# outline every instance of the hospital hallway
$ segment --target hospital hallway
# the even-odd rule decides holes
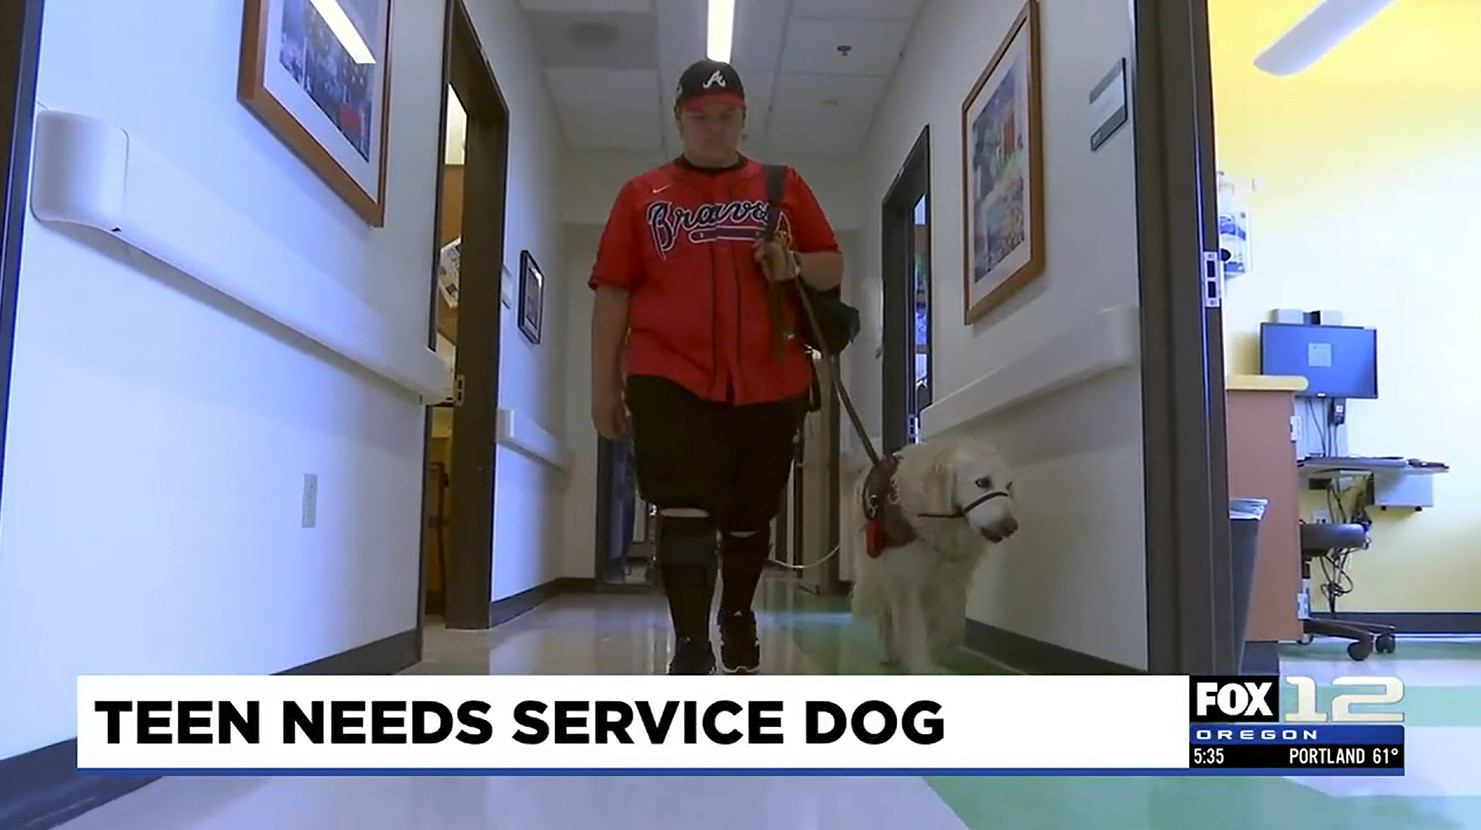
[[[1406,678],[1407,741],[1412,750],[1404,778],[1229,779],[1041,777],[1037,778],[589,777],[184,778],[160,780],[61,826],[69,830],[489,830],[503,828],[636,830],[653,827],[764,830],[1031,830],[1210,830],[1297,827],[1307,830],[1433,830],[1481,827],[1481,782],[1474,773],[1474,748],[1481,731],[1481,647],[1475,642],[1406,640],[1395,656],[1374,656],[1365,665],[1373,674],[1400,673]],[[408,672],[433,675],[662,673],[668,657],[668,617],[659,595],[569,593],[489,631],[459,633],[432,626],[427,633],[425,659]],[[871,634],[850,618],[842,599],[817,598],[781,574],[769,574],[758,602],[764,673],[871,675],[887,671],[876,662]],[[1316,643],[1283,664],[1322,680],[1351,671],[1340,644]],[[947,667],[958,674],[1007,671],[965,651]],[[714,682],[746,685],[746,679],[717,677]]]

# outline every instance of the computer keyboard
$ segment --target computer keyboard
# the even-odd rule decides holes
[[[1383,467],[1413,467],[1425,469],[1449,469],[1445,463],[1415,458],[1396,456],[1309,456],[1297,463],[1303,466],[1317,466],[1333,468],[1340,468],[1347,464],[1356,468]]]

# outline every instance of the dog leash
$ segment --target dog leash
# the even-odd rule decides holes
[[[872,465],[879,464],[880,456],[870,440],[862,421],[841,379],[841,368],[836,354],[820,353],[829,364],[830,385],[839,397]],[[808,293],[799,289],[797,293],[814,332],[823,332]]]
[[[880,462],[881,458],[867,435],[865,428],[842,381],[837,355],[823,354],[829,364],[831,385],[838,395],[847,413],[856,433],[859,437],[870,460],[871,464],[877,466]],[[958,508],[951,513],[921,513],[916,515],[922,518],[954,519],[963,517],[973,509],[991,499],[1011,497],[1010,493],[1000,488],[987,492],[964,507]],[[799,290],[798,294],[805,312],[814,331],[821,331],[816,314],[807,292]]]
[[[842,381],[838,356],[820,352],[829,365],[830,384],[842,403],[853,427],[863,445],[872,465],[878,465],[880,458]],[[841,543],[832,548],[830,552],[815,562],[802,565],[795,565],[783,562],[773,556],[768,556],[769,562],[794,571],[800,571],[820,566],[839,554],[841,550]],[[817,316],[807,292],[798,289],[797,293],[814,332],[822,332]],[[774,544],[771,551],[775,552]]]

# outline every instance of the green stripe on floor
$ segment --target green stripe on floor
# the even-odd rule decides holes
[[[897,668],[882,664],[876,636],[871,627],[854,619],[849,612],[847,598],[804,595],[793,600],[790,608],[768,607],[763,601],[762,610],[776,614],[776,625],[789,633],[808,658],[824,673],[842,675],[869,675],[902,673]],[[968,649],[959,649],[943,666],[948,672],[965,675],[1010,674],[1017,672]]]
[[[1383,655],[1383,659],[1416,660],[1481,660],[1481,640],[1455,640],[1405,639],[1400,637],[1396,652],[1391,655]],[[1295,660],[1349,660],[1346,641],[1324,640],[1303,646],[1294,644],[1281,646],[1280,653],[1281,658]]]
[[[1282,778],[1193,779],[1189,778],[931,777],[923,779],[970,830],[1242,830],[1289,827],[1304,830],[1481,830],[1481,797],[1334,797]],[[795,592],[787,603],[763,603],[763,611],[770,611],[819,670],[832,674],[867,675],[898,673],[879,662],[876,637],[868,626],[852,619],[845,599],[818,597]],[[1413,726],[1481,726],[1481,689],[1462,687],[1409,687],[1405,699],[1406,724]],[[1403,641],[1399,656],[1416,659],[1467,659],[1479,651],[1474,644]],[[1001,674],[1013,671],[965,649],[944,668],[955,674]],[[1291,651],[1292,656],[1346,658],[1342,644],[1316,644]],[[1320,705],[1326,707],[1337,690],[1319,686]],[[1295,706],[1288,688],[1281,703],[1287,710]]]
[[[1187,778],[1042,778],[927,778],[927,783],[970,830],[1261,830],[1283,828],[1306,830],[1433,830],[1481,827],[1481,798],[1395,797],[1336,798],[1280,778],[1191,779]]]
[[[776,614],[777,624],[789,634],[819,670],[830,674],[853,675],[898,674],[898,668],[880,664],[877,637],[870,626],[851,617],[846,597],[821,597],[799,592],[783,608],[780,604],[763,602],[763,609]],[[1460,686],[1407,687],[1403,707],[1407,726],[1481,726],[1481,688]],[[971,650],[961,649],[943,668],[954,674],[1008,674],[1017,672]],[[1452,659],[1466,649],[1477,650],[1475,644],[1417,641],[1400,644],[1400,657],[1418,659]],[[1334,659],[1347,657],[1341,643],[1316,643],[1305,647],[1293,647],[1288,653],[1318,659],[1330,652]],[[1318,688],[1319,708],[1326,712],[1337,690],[1329,685]],[[1282,688],[1282,711],[1289,711],[1295,707],[1293,687]]]
[[[1445,726],[1464,727],[1481,727],[1481,688],[1460,686],[1440,687],[1420,687],[1410,686],[1405,689],[1404,703],[1391,707],[1384,707],[1385,710],[1398,710],[1404,713],[1406,726],[1427,727]],[[1340,692],[1338,688],[1331,686],[1318,686],[1318,711],[1329,712],[1332,698]],[[1295,690],[1287,685],[1281,692],[1281,712],[1288,712],[1295,709]],[[1351,687],[1340,691],[1352,694]]]

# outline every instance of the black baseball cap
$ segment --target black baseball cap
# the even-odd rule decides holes
[[[745,93],[740,77],[734,68],[729,63],[705,59],[694,63],[681,74],[676,92],[676,106],[680,108],[690,105],[715,102],[727,99],[737,107],[745,106]]]

